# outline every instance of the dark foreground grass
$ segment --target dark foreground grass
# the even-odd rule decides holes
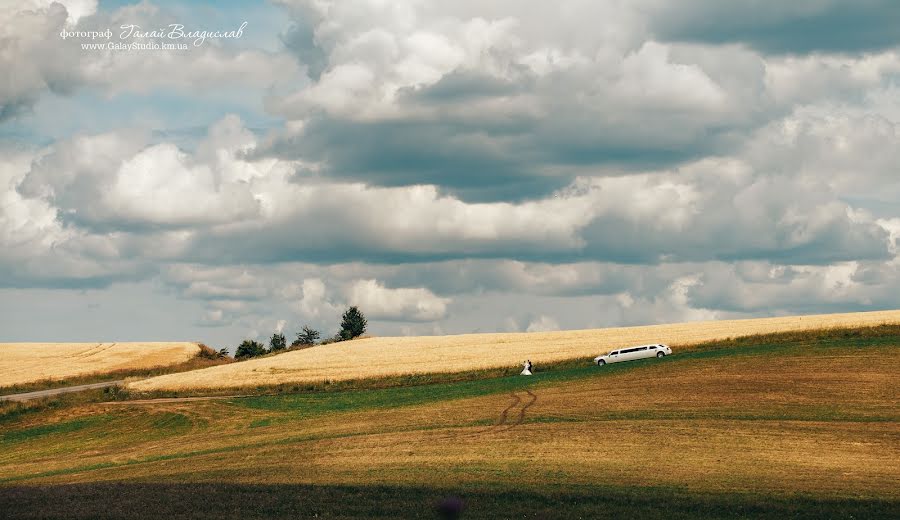
[[[70,485],[0,487],[0,516],[12,519],[108,519],[165,518],[169,520],[206,518],[242,520],[256,518],[286,519],[305,518],[341,519],[374,518],[459,518],[463,519],[544,518],[598,518],[685,519],[776,518],[811,519],[838,518],[894,519],[900,516],[900,502],[884,500],[834,500],[803,497],[779,497],[732,494],[695,494],[652,488],[596,488],[588,492],[558,493],[438,489],[419,487],[383,487],[294,485],[99,483]]]

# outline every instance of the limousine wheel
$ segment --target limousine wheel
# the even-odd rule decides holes
[[[656,356],[658,358],[662,358],[666,355],[662,352],[658,352]]]
[[[597,365],[599,366],[603,366],[607,363],[603,360],[598,360]]]

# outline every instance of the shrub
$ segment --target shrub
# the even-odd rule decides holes
[[[328,338],[323,339],[320,343],[320,345],[327,345],[329,344],[343,341],[343,336],[342,338],[340,331],[333,336]]]
[[[235,354],[235,359],[245,359],[260,356],[268,352],[262,343],[252,340],[244,340],[238,347]]]
[[[218,359],[221,357],[220,354],[210,347],[202,343],[199,343],[200,351],[198,355],[199,357],[207,359]]]

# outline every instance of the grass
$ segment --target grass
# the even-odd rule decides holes
[[[125,400],[131,398],[129,393],[122,391],[120,387],[115,386],[99,389],[91,389],[73,393],[61,394],[53,396],[25,401],[0,401],[0,426],[18,421],[31,415],[52,412],[58,410],[64,410],[93,403],[100,403]]]
[[[381,337],[331,344],[189,373],[171,374],[129,383],[129,389],[142,392],[222,389],[226,391],[265,386],[318,384],[326,380],[333,382],[353,380],[429,375],[438,372],[466,372],[514,367],[529,359],[539,366],[577,358],[591,359],[599,353],[623,346],[655,342],[663,342],[679,348],[742,336],[843,327],[861,327],[900,322],[900,311],[875,312],[675,324],[590,330],[508,334],[472,334],[451,336],[401,337]]]
[[[790,518],[795,519],[844,518],[888,519],[896,517],[898,503],[889,501],[796,497],[776,499],[744,494],[686,494],[658,488],[625,489],[606,486],[579,493],[544,493],[517,490],[489,491],[425,487],[312,485],[212,484],[99,483],[37,487],[24,486],[0,488],[0,510],[16,511],[18,518],[40,518],[131,519],[139,511],[174,520],[197,518],[200,512],[223,519],[269,518],[276,519],[313,518],[336,519],[377,518],[454,518],[454,512],[459,511],[459,518],[636,518],[649,519]]]
[[[47,424],[24,429],[11,431],[0,434],[0,439],[4,444],[24,441],[31,440],[53,434],[62,434],[71,433],[99,423],[103,421],[104,416],[90,416],[92,417],[83,418],[57,423]]]
[[[748,517],[797,518],[895,518],[900,502],[900,419],[897,356],[900,352],[900,325],[726,339],[678,351],[672,357],[598,367],[581,362],[538,365],[536,377],[490,376],[490,371],[436,375],[414,387],[397,386],[399,379],[326,385],[301,393],[199,401],[129,402],[78,402],[0,419],[0,510],[10,504],[21,517],[123,518],[141,510],[160,517],[289,518],[436,517],[435,504],[448,496],[460,497],[467,507],[462,518],[555,517],[725,518]]]

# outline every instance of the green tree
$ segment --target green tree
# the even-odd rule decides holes
[[[261,356],[267,352],[265,347],[262,343],[252,340],[244,340],[238,347],[235,354],[235,359],[243,359]]]
[[[308,326],[304,326],[302,329],[302,332],[298,333],[296,340],[292,344],[292,346],[309,345],[314,345],[320,337],[319,331],[313,329]]]
[[[282,350],[286,348],[286,340],[285,336],[281,333],[274,333],[271,338],[269,343],[270,347],[270,351],[277,351]]]
[[[339,333],[340,337],[344,340],[352,339],[361,335],[365,332],[367,324],[367,320],[357,306],[352,306],[342,315],[341,329]]]

